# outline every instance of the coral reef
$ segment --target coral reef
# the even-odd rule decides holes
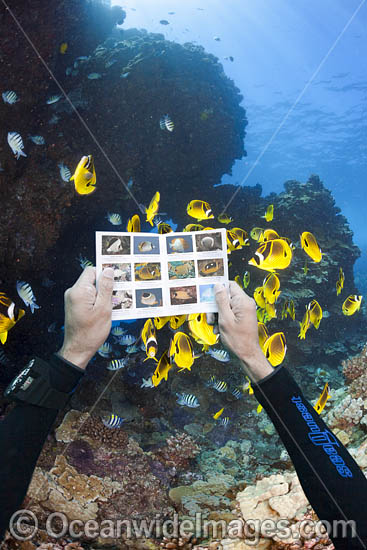
[[[157,450],[154,454],[155,458],[168,467],[173,467],[178,470],[183,470],[188,469],[191,459],[195,458],[200,451],[200,448],[190,436],[184,433],[179,434],[178,433],[168,438],[165,446]]]

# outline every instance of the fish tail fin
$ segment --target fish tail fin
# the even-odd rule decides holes
[[[0,333],[0,340],[2,344],[5,344],[6,340],[7,342],[8,331],[4,331],[6,332]]]
[[[27,154],[23,151],[19,151],[18,154],[18,159],[20,156],[27,157]]]
[[[33,314],[35,309],[40,309],[40,305],[39,307],[36,303],[30,303],[29,306],[30,304],[31,313]]]

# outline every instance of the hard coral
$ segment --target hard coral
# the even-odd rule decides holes
[[[360,354],[353,357],[349,358],[342,362],[343,369],[343,373],[346,379],[349,383],[357,379],[363,375],[367,370],[367,345],[365,345]]]
[[[128,440],[128,435],[122,428],[114,429],[107,428],[98,417],[88,415],[88,417],[82,426],[79,433],[80,436],[87,437],[100,444],[112,448],[120,449],[126,447]]]
[[[160,449],[155,452],[155,457],[167,466],[174,467],[178,470],[183,470],[188,468],[191,459],[192,459],[200,452],[200,448],[190,436],[184,433],[176,433],[176,434],[168,438],[166,442],[166,446]]]

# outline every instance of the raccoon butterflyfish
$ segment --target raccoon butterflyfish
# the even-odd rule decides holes
[[[243,248],[240,242],[240,240],[236,234],[230,230],[226,230],[227,249],[228,253],[232,253],[230,252],[236,250]]]
[[[163,379],[168,380],[168,374],[169,370],[173,367],[169,360],[168,355],[168,350],[165,350],[160,359],[159,360],[158,364],[155,371],[152,376],[152,380],[154,387],[158,386]]]
[[[340,295],[342,291],[344,286],[345,276],[343,271],[341,267],[339,269],[339,277],[336,283],[336,289],[337,295]]]
[[[264,323],[260,322],[258,322],[258,329],[259,343],[262,350],[264,351],[264,345],[269,336],[268,332]]]
[[[307,306],[310,313],[310,321],[314,326],[317,330],[319,327],[320,323],[323,316],[322,308],[316,300],[312,300]]]
[[[216,420],[221,416],[224,410],[224,407],[222,408],[216,412],[213,416],[213,419]]]
[[[275,307],[275,304],[271,304],[267,302],[266,303],[265,308],[268,318],[268,320],[270,320],[277,317],[277,311]]]
[[[187,211],[188,215],[200,221],[208,219],[214,218],[210,205],[206,202],[201,200],[192,200],[187,206]]]
[[[315,237],[312,233],[305,231],[300,235],[301,246],[306,253],[313,261],[317,263],[321,261],[322,257],[322,252],[317,242]]]
[[[239,286],[243,289],[244,288],[243,285],[242,281],[239,275],[236,275],[234,279],[235,281],[238,285]]]
[[[60,45],[59,50],[60,54],[64,55],[66,52],[68,48],[68,43],[66,42],[62,42]]]
[[[252,239],[258,242],[262,238],[264,231],[264,229],[259,227],[255,227],[250,231],[250,235]]]
[[[186,321],[187,316],[185,313],[184,315],[180,315],[172,316],[170,318],[169,325],[170,323],[170,328],[175,331],[176,330],[181,326],[182,326],[185,321]]]
[[[2,344],[5,344],[8,335],[8,331],[15,326],[16,323],[25,315],[25,311],[16,307],[13,301],[3,293],[0,293],[0,340]]]
[[[219,334],[214,334],[214,326],[207,323],[207,317],[206,313],[197,313],[193,314],[188,314],[188,323],[189,329],[192,335],[199,343],[206,344],[209,346],[216,344],[219,338]]]
[[[264,229],[259,238],[258,242],[265,242],[270,240],[279,239],[281,238],[275,230],[271,229]]]
[[[258,322],[267,323],[270,319],[265,309],[266,308],[257,308],[256,312],[257,316],[257,320]]]
[[[155,317],[153,320],[155,327],[158,330],[162,329],[169,321],[170,320],[170,316],[163,316],[161,317]]]
[[[173,232],[173,230],[171,226],[168,223],[160,222],[157,227],[158,227],[158,234],[166,234],[172,232]]]
[[[224,213],[223,213],[219,215],[217,219],[221,223],[227,224],[232,222],[234,220],[231,217]]]
[[[206,229],[200,224],[188,224],[184,227],[183,231],[186,232],[191,232],[200,231]]]
[[[272,366],[276,366],[280,365],[283,361],[286,354],[287,349],[285,336],[283,332],[277,332],[268,337],[263,346],[263,350],[266,358]]]
[[[131,219],[128,220],[127,225],[127,232],[140,232],[141,228],[141,224],[139,215],[135,214],[136,215],[133,215]]]
[[[292,258],[292,251],[287,242],[281,239],[274,239],[261,244],[254,256],[248,263],[261,269],[273,272],[278,269],[285,269],[290,265]]]
[[[342,306],[342,311],[344,315],[349,316],[353,315],[354,313],[360,309],[361,303],[363,297],[362,296],[354,295],[350,295],[344,302]]]
[[[310,312],[307,308],[306,311],[300,324],[300,331],[297,338],[304,339],[308,330],[311,325],[310,316]]]
[[[270,204],[267,208],[266,212],[264,216],[261,216],[268,222],[269,222],[273,220],[274,209],[274,205],[272,204]]]
[[[205,264],[200,270],[200,274],[207,275],[213,274],[211,275],[213,275],[222,269],[223,265],[221,260],[212,260]]]
[[[320,395],[317,402],[314,407],[315,411],[319,414],[322,412],[327,402],[331,397],[330,393],[329,392],[329,387],[328,383],[325,383],[323,390]]]
[[[160,195],[159,191],[157,191],[154,195],[150,202],[149,206],[145,209],[146,215],[146,221],[150,223],[151,226],[153,226],[153,221],[154,217],[158,214],[159,209]]]
[[[274,304],[277,300],[281,292],[279,289],[280,287],[280,283],[279,279],[275,273],[269,273],[264,280],[263,285],[263,294],[266,301],[270,304]]]
[[[303,269],[304,274],[307,275],[307,274],[309,270],[308,263],[307,265],[307,261],[306,259]]]
[[[243,277],[243,288],[245,289],[249,286],[250,280],[250,275],[249,271],[245,271]]]
[[[259,308],[264,309],[266,304],[263,291],[263,287],[257,287],[254,292],[253,295],[254,298],[256,303]]]
[[[257,414],[260,414],[262,412],[263,408],[264,407],[260,404],[259,403],[256,410]]]
[[[239,241],[241,246],[248,246],[250,245],[249,241],[249,237],[247,232],[243,229],[238,227],[234,227],[230,229],[231,233],[235,234],[237,237]]]
[[[192,298],[192,295],[189,289],[182,288],[180,289],[171,291],[171,296],[173,299],[182,300],[186,300]]]
[[[73,175],[70,179],[70,181],[74,180],[75,191],[79,194],[83,195],[90,194],[94,192],[96,188],[96,174],[92,154],[87,156],[83,156],[78,165]]]
[[[137,281],[144,280],[156,280],[160,279],[161,275],[160,271],[159,264],[150,264],[152,265],[146,264],[148,265],[142,264],[136,264],[135,277]]]
[[[150,318],[146,320],[141,333],[141,337],[144,344],[147,357],[144,361],[151,359],[157,360],[155,356],[158,350],[158,346],[156,337],[156,333],[153,321]]]
[[[242,389],[243,391],[247,391],[248,390],[249,395],[250,395],[254,394],[254,390],[253,390],[250,378],[247,376],[246,375],[247,383],[244,383]]]
[[[179,370],[187,369],[190,371],[194,361],[194,352],[190,337],[182,332],[176,332],[171,340],[169,347],[169,356],[171,363],[172,361],[181,369]]]

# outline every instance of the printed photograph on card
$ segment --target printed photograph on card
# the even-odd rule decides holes
[[[197,252],[205,252],[219,250],[223,250],[222,241],[222,234],[219,232],[208,232],[204,234],[195,235],[196,246]]]
[[[180,279],[195,278],[195,265],[194,260],[188,260],[186,261],[176,261],[168,262],[168,274],[170,280],[176,279]]]
[[[205,285],[200,285],[199,288],[199,298],[201,303],[216,303],[214,291],[214,284],[209,284]]]
[[[160,254],[159,237],[135,236],[133,238],[134,245],[133,243],[133,253],[137,255],[140,254],[148,255],[151,254]]]
[[[130,244],[130,237],[128,236],[104,235],[102,235],[102,255],[126,255],[131,253]]]
[[[160,263],[134,263],[134,271],[135,281],[139,281],[160,280],[161,278],[161,268]]]
[[[115,290],[117,291],[113,291],[112,298],[112,302],[113,310],[124,310],[129,309],[133,306],[132,290]]]
[[[215,259],[198,260],[198,271],[199,277],[203,277],[224,276],[224,268],[223,259],[219,258]]]
[[[147,289],[136,289],[136,308],[159,307],[161,307],[163,302],[162,297],[162,288],[149,288]]]
[[[174,287],[170,288],[170,299],[171,305],[175,305],[192,304],[197,303],[197,293],[196,286],[183,286],[179,287]]]
[[[102,269],[108,268],[112,268],[114,271],[114,281],[116,282],[120,282],[131,281],[131,264],[127,263],[106,263],[102,264]]]
[[[171,237],[167,237],[166,241],[167,247],[167,254],[186,253],[193,252],[193,246],[192,235],[187,236]]]

